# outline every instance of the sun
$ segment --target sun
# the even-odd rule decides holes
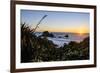
[[[89,28],[86,26],[80,26],[77,31],[78,34],[80,35],[84,35],[84,34],[89,32]]]
[[[83,35],[85,32],[85,30],[81,28],[82,29],[79,29],[78,33],[79,35]]]

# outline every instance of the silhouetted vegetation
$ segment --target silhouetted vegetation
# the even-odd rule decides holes
[[[38,62],[53,61],[58,61],[73,60],[82,60],[89,59],[89,37],[85,38],[84,40],[79,43],[72,41],[68,44],[64,44],[64,46],[62,47],[57,48],[57,45],[56,45],[51,41],[46,38],[46,37],[50,36],[48,37],[53,37],[53,35],[47,31],[43,32],[42,36],[46,36],[44,38],[38,37],[35,35],[34,31],[35,30],[28,27],[30,26],[26,26],[25,22],[24,24],[21,24],[21,62]]]
[[[25,23],[21,25],[21,61],[23,62],[27,62],[31,60],[32,59],[34,58],[32,56],[34,52],[32,51],[35,50],[31,48],[33,48],[32,45],[33,47],[33,42],[36,37],[35,35],[32,35],[33,31],[32,33],[33,29],[30,29],[27,25],[26,27]]]

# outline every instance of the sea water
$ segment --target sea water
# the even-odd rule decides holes
[[[83,41],[85,38],[89,36],[89,34],[88,33],[84,34],[81,34],[81,35],[77,33],[72,33],[66,32],[68,33],[62,32],[53,32],[51,33],[55,36],[53,37],[47,37],[48,39],[49,40],[53,42],[53,43],[59,47],[64,46],[62,45],[67,44],[72,41],[79,42]],[[38,36],[42,35],[42,32],[37,32],[35,33],[37,37]],[[65,35],[68,35],[68,37],[65,37]]]

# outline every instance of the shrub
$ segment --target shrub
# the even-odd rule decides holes
[[[27,26],[26,26],[25,22],[24,24],[21,24],[21,62],[28,62],[32,60],[32,56],[33,54],[32,49],[33,51],[32,46],[33,43],[32,42],[33,38],[34,38],[36,37],[34,34],[34,37],[33,36],[32,32],[33,33],[32,31],[34,30],[32,29],[31,29]]]

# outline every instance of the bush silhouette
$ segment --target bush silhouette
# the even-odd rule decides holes
[[[33,38],[33,35],[33,33],[32,35],[33,31],[32,33],[33,29],[31,29],[27,26],[24,24],[26,23],[22,24],[21,25],[21,62],[25,62],[33,60],[32,59],[33,52],[31,51],[33,51],[32,46],[33,43],[32,42],[34,39],[35,36],[36,38],[35,34]]]

